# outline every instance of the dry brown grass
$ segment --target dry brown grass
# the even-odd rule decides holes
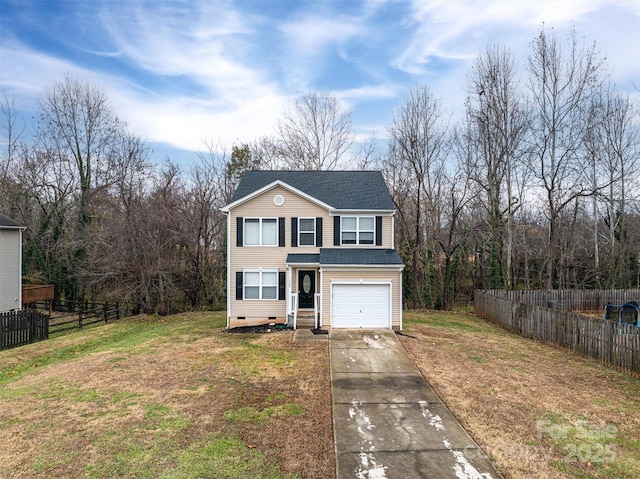
[[[455,313],[410,313],[405,316],[405,333],[414,337],[401,337],[402,343],[431,385],[468,431],[496,463],[506,478],[622,478],[637,479],[640,475],[640,380],[602,366],[591,360],[510,334],[469,314]]]
[[[334,478],[334,463],[327,343],[292,343],[290,331],[267,334],[230,334],[223,331],[223,316],[200,313],[164,318],[136,318],[0,353],[0,478],[79,477],[207,477]],[[640,474],[640,380],[569,353],[511,335],[468,314],[406,313],[405,334],[401,340],[429,382],[480,445],[484,447],[507,478],[637,478]],[[231,464],[231,472],[207,473],[188,467],[191,462],[206,464],[211,447],[236,439],[226,461],[237,459],[241,464]],[[232,475],[245,462],[253,463],[260,473]],[[575,437],[579,432],[608,433],[599,438]]]
[[[160,328],[153,318],[132,319],[17,349],[0,352],[0,478],[57,477],[190,477],[179,471],[186,452],[201,455],[221,438],[242,440],[248,454],[260,454],[259,459],[265,464],[264,477],[330,478],[334,476],[333,440],[327,343],[293,343],[291,331],[266,334],[228,334],[221,329],[222,316],[201,313],[168,318]],[[144,331],[144,321],[158,334]]]

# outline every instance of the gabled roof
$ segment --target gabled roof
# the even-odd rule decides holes
[[[18,223],[14,220],[2,214],[0,214],[0,229],[26,229],[26,227]]]
[[[257,170],[245,172],[231,200],[234,203],[276,182],[281,182],[337,210],[373,210],[394,211],[395,207],[381,172],[377,171],[262,171]]]

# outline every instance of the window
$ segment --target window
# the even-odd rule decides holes
[[[278,218],[244,218],[244,246],[278,246]]]
[[[291,217],[291,246],[296,247],[300,246],[305,247],[322,247],[323,225],[323,217],[304,217],[300,218],[296,217]]]
[[[299,235],[298,246],[315,246],[316,242],[315,237],[316,222],[315,218],[299,218]]]
[[[341,243],[347,245],[351,244],[370,245],[374,245],[375,233],[375,217],[352,217],[344,216],[341,220]]]
[[[252,299],[261,300],[278,300],[278,270],[244,270],[244,288],[243,297],[248,300]]]

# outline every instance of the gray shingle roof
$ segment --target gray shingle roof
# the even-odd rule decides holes
[[[287,255],[286,264],[302,264],[319,263],[319,254],[315,253],[316,254],[310,253],[290,253]]]
[[[403,262],[398,253],[392,249],[349,248],[321,248],[319,261],[321,265],[393,265],[402,266]]]
[[[350,210],[395,210],[395,206],[390,196],[388,189],[381,172],[377,171],[247,171],[243,176],[230,202],[234,202],[278,180],[283,182],[337,209]]]
[[[6,228],[10,229],[25,228],[25,227],[14,220],[2,214],[0,214],[0,228]]]

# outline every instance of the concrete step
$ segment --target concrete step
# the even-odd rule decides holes
[[[302,317],[298,316],[296,322],[296,327],[302,329],[313,329],[315,325],[313,316],[309,317]]]

